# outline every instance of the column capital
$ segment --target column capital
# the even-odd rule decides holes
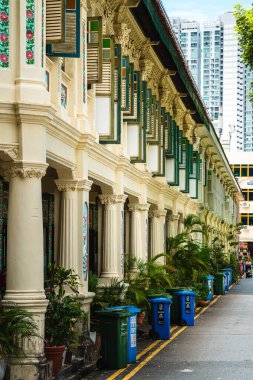
[[[150,206],[150,204],[146,204],[132,203],[133,204],[128,204],[128,208],[130,212],[141,211],[148,211]]]
[[[35,178],[39,179],[45,176],[48,165],[45,163],[35,162],[29,163],[31,162],[15,162],[15,163],[4,168],[4,177],[7,179],[16,178],[14,177],[19,177],[23,179]]]
[[[77,189],[78,184],[78,180],[55,180],[55,184],[56,184],[58,190],[61,191],[65,192],[76,191]]]
[[[180,217],[178,216],[180,215],[175,215],[171,214],[169,217],[169,220],[173,222],[174,221],[178,221]]]
[[[100,199],[102,205],[106,205],[107,206],[118,203],[125,203],[127,196],[123,194],[121,195],[99,195],[99,199]]]
[[[59,191],[67,192],[71,191],[75,191],[77,190],[82,191],[80,190],[90,191],[93,181],[87,179],[81,180],[65,179],[61,179],[59,180],[55,180],[55,183]]]
[[[154,217],[156,218],[165,217],[167,213],[165,210],[164,210],[158,209],[160,210],[154,210],[150,212],[149,211],[149,215],[152,219]]]

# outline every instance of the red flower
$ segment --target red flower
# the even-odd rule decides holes
[[[34,56],[33,55],[32,51],[26,51],[26,58],[30,60],[33,59]]]
[[[26,38],[29,39],[33,39],[34,35],[32,31],[30,30],[29,29],[26,33]]]
[[[0,61],[4,63],[8,62],[8,57],[5,53],[1,53],[3,54],[0,54]]]
[[[7,42],[8,40],[8,35],[4,33],[0,34],[0,40],[3,42]]]
[[[1,21],[6,22],[8,20],[8,16],[5,12],[1,12],[0,15],[0,17]]]
[[[26,13],[26,17],[31,19],[34,18],[34,15],[32,11],[31,10],[27,10]]]

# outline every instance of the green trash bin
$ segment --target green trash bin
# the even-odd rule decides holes
[[[224,273],[216,273],[215,278],[215,291],[216,295],[225,295],[225,288],[226,274]]]
[[[101,334],[102,361],[99,365],[99,367],[109,369],[117,369],[126,368],[128,361],[128,317],[132,314],[126,310],[120,308],[113,310],[106,310],[98,311],[97,314],[100,320]]]
[[[178,291],[192,290],[186,287],[173,287],[175,288],[170,288],[166,289],[168,293],[172,296],[172,299],[173,303],[171,304],[170,313],[170,320],[171,324],[179,324],[181,312],[181,302],[180,297],[178,297],[175,293],[180,292]]]

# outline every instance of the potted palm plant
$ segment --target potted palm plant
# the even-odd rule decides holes
[[[70,347],[75,342],[77,342],[77,337],[78,335],[76,329],[77,322],[84,322],[86,319],[86,313],[82,310],[82,306],[78,299],[78,293],[79,278],[72,269],[66,269],[62,267],[56,267],[54,264],[49,267],[47,283],[49,285],[46,289],[46,295],[49,302],[45,318],[45,352],[47,359],[53,362],[53,374],[55,377],[62,367],[62,361],[63,353],[66,347]],[[68,289],[72,293],[66,294],[66,289]]]
[[[0,380],[4,379],[6,369],[8,362],[11,357],[19,357],[25,354],[24,350],[20,342],[24,339],[30,339],[37,336],[37,326],[33,319],[33,317],[31,313],[23,309],[18,307],[14,303],[10,303],[4,306],[0,304]],[[17,339],[18,336],[21,339]]]

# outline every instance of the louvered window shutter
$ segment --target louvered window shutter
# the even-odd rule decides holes
[[[105,37],[107,38],[103,38],[102,47],[102,81],[96,85],[96,94],[103,95],[112,95],[114,86],[113,79],[114,75],[113,70],[113,64],[114,56],[112,56],[112,55],[114,51],[113,42],[111,38],[109,37]]]
[[[126,108],[124,111],[124,115],[133,115],[134,109],[134,65],[133,63],[129,63],[127,69],[127,75],[128,79],[126,82],[126,98],[128,101],[128,103]]]
[[[46,40],[47,44],[63,42],[65,37],[65,0],[47,0],[46,3]]]
[[[141,82],[140,73],[139,71],[135,71],[134,73],[133,71],[133,76],[130,76],[130,83],[134,83],[129,86],[130,91],[129,92],[129,99],[131,99],[132,106],[130,107],[129,112],[125,113],[124,114],[124,119],[125,121],[134,122],[140,122],[141,95]]]
[[[147,90],[146,105],[146,109],[147,119],[146,126],[146,130],[147,138],[150,133],[151,135],[151,123],[152,103],[152,93],[150,89]]]
[[[121,70],[120,64],[121,56],[120,46],[114,44],[113,37],[104,35],[102,39],[102,81],[96,84],[96,126],[99,133],[100,143],[107,144],[115,144],[120,143],[121,113],[121,91],[119,70]],[[104,119],[106,114],[107,115],[106,122]]]
[[[65,35],[64,42],[58,43],[54,43],[50,45],[47,45],[47,54],[51,56],[79,58],[80,56],[80,0],[66,0],[64,12],[65,14]]]
[[[129,84],[130,74],[129,76],[130,70],[129,57],[127,56],[123,56],[122,59],[121,71],[122,87],[122,109],[123,111],[127,111],[129,108]]]
[[[189,182],[190,180],[190,197],[194,199],[198,198],[198,181],[200,173],[200,166],[199,153],[195,151],[193,151],[192,154],[192,170],[189,177],[190,177]]]
[[[88,18],[87,27],[87,80],[89,84],[98,83],[102,81],[102,18],[100,17],[95,18],[91,17],[93,18]]]

